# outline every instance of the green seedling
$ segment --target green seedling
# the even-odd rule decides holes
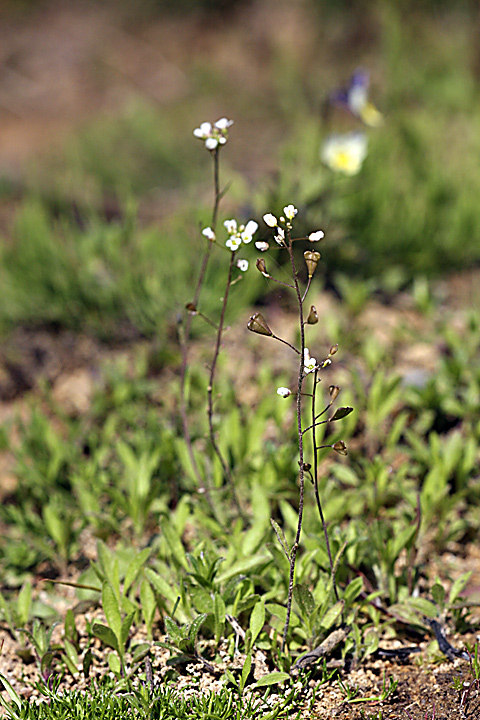
[[[180,653],[173,656],[172,661],[176,663],[181,662],[201,662],[208,670],[213,670],[212,665],[205,660],[200,654],[197,649],[198,635],[201,627],[208,615],[204,613],[195,618],[192,622],[179,626],[168,616],[165,617],[165,626],[167,633],[167,642],[161,642],[159,641],[154,644],[171,650],[176,650]]]

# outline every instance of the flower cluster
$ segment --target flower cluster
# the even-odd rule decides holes
[[[193,133],[195,137],[205,141],[205,146],[208,150],[212,151],[216,149],[218,145],[223,145],[227,142],[228,136],[228,128],[235,122],[224,117],[214,123],[213,125],[209,122],[203,122],[199,127],[194,129]]]
[[[237,250],[243,242],[243,243],[247,244],[251,242],[254,235],[258,228],[258,224],[252,220],[248,221],[246,225],[237,225],[237,221],[234,219],[224,221],[224,226],[227,231],[229,236],[226,242],[226,246],[233,252]]]
[[[294,205],[290,204],[283,208],[284,215],[278,218],[271,213],[266,213],[263,217],[265,224],[276,231],[274,238],[277,243],[282,247],[286,247],[285,238],[285,230],[291,231],[292,227],[292,222],[298,212]],[[324,237],[324,233],[321,229],[310,234],[307,239],[311,242],[316,242],[320,240]],[[254,244],[258,250],[265,251],[269,249],[269,242],[259,241]]]

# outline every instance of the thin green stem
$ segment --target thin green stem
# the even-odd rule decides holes
[[[210,440],[213,448],[221,464],[224,476],[231,491],[234,503],[241,517],[245,519],[237,494],[230,469],[218,445],[213,424],[213,391],[216,367],[220,351],[226,312],[230,288],[232,283],[232,276],[236,253],[232,251],[231,255],[226,285],[222,305],[220,320],[218,326],[214,351],[210,369],[209,382],[207,390],[208,398],[207,414],[208,418],[209,432]]]
[[[318,449],[316,437],[316,428],[318,423],[316,423],[316,411],[315,407],[318,372],[316,368],[314,378],[314,385],[311,404],[312,416],[312,436],[314,463],[313,472],[314,490],[316,502],[322,525],[329,562],[333,588],[337,602],[339,599],[335,575],[335,570],[329,540],[327,528],[320,497],[318,485]]]
[[[183,433],[190,461],[199,486],[207,501],[214,515],[217,516],[217,511],[211,495],[210,489],[198,466],[193,448],[187,407],[186,386],[188,363],[188,348],[190,337],[193,314],[188,314],[185,321],[184,331],[180,336],[180,341],[182,360],[180,371],[180,411]],[[219,148],[212,151],[214,170],[214,197],[212,213],[211,226],[214,233],[217,223],[219,204],[223,193],[220,190],[219,157]],[[213,243],[208,241],[203,257],[192,303],[194,307],[197,307],[204,281]]]

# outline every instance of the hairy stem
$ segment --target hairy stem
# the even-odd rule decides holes
[[[295,290],[297,298],[301,339],[300,348],[300,359],[298,377],[297,404],[297,422],[299,457],[299,499],[297,528],[294,543],[291,550],[290,559],[289,579],[287,603],[287,612],[282,641],[282,652],[285,648],[292,610],[293,593],[296,559],[300,541],[303,520],[305,475],[304,464],[303,431],[302,433],[302,390],[304,375],[304,364],[305,334],[303,316],[303,298],[299,287],[297,271],[295,265],[291,240],[287,231],[288,243],[288,249],[292,270]]]

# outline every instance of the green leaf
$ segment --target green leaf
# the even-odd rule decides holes
[[[166,616],[164,620],[166,632],[170,640],[173,644],[178,645],[183,638],[183,636],[180,630],[176,624],[170,617]]]
[[[155,596],[151,586],[147,580],[143,580],[140,589],[140,605],[143,618],[149,634],[150,636],[153,620],[155,615],[156,607]]]
[[[346,417],[352,412],[353,412],[354,408],[350,407],[346,406],[348,407],[341,407],[336,410],[333,416],[329,418],[329,422],[337,421]]]
[[[266,603],[266,609],[273,615],[279,618],[283,624],[286,622],[286,617],[287,611],[285,607],[276,603]]]
[[[261,600],[255,604],[255,605],[250,616],[249,624],[249,628],[252,634],[252,645],[254,644],[264,625],[265,621],[265,604],[264,600]]]
[[[275,520],[271,519],[270,521],[279,542],[288,560],[290,560],[290,552],[286,538],[283,530],[280,526]]]
[[[118,652],[118,643],[117,638],[115,634],[109,627],[99,623],[95,623],[92,628],[92,630],[95,636],[102,640],[104,643]]]
[[[343,600],[341,600],[336,603],[326,612],[321,621],[321,626],[326,629],[329,629],[336,621],[343,611],[344,605],[345,604]]]
[[[73,611],[69,608],[66,613],[64,624],[64,628],[65,638],[69,640],[71,643],[76,644],[78,637],[78,632],[76,627],[75,618]]]
[[[125,576],[123,590],[123,594],[125,595],[137,576],[141,569],[145,564],[149,557],[151,552],[151,549],[147,547],[139,553],[138,553],[134,559],[129,565]]]
[[[431,594],[435,603],[441,607],[443,607],[444,602],[446,593],[444,588],[441,584],[435,583],[431,589]]]
[[[65,653],[71,663],[78,673],[78,669],[77,667],[79,660],[77,651],[74,645],[66,638],[64,638]]]
[[[469,572],[463,574],[453,582],[449,595],[449,604],[454,603],[465,587],[473,572],[469,571]]]
[[[197,636],[201,627],[203,623],[207,617],[207,613],[203,613],[196,618],[194,620],[190,625],[188,635],[189,639],[196,645]]]
[[[250,651],[246,657],[242,670],[240,684],[240,688],[242,692],[243,690],[251,670],[252,662],[252,656]]]
[[[300,584],[296,584],[293,589],[293,593],[294,597],[300,608],[301,612],[305,617],[309,617],[313,613],[315,609],[315,601],[312,594],[306,585]]]
[[[168,601],[174,606],[178,598],[178,594],[158,573],[147,567],[144,571],[145,575],[155,591],[163,598]]]
[[[32,585],[28,580],[22,587],[17,597],[17,614],[18,612],[19,625],[22,626],[26,625],[29,619],[31,607],[32,589]]]
[[[136,612],[132,612],[125,617],[123,621],[121,626],[120,641],[120,646],[122,650],[125,646],[129,635],[132,622]]]
[[[363,578],[360,576],[350,582],[346,588],[344,592],[344,601],[347,606],[353,603],[354,600],[359,596],[363,589]]]
[[[429,601],[424,598],[410,598],[409,603],[414,609],[426,616],[430,618],[436,618],[438,614],[438,609],[435,604]]]
[[[245,573],[262,565],[271,563],[271,556],[264,554],[258,554],[248,558],[242,559],[233,564],[230,568],[216,578],[219,584],[223,583],[235,576]]]
[[[119,642],[121,642],[121,631],[122,623],[120,611],[117,598],[109,582],[105,581],[102,587],[102,608],[109,626],[116,636]]]
[[[214,600],[214,629],[215,639],[218,645],[224,633],[225,624],[226,610],[225,604],[222,597],[216,592]]]
[[[285,672],[277,672],[272,672],[266,675],[261,678],[256,682],[254,687],[268,687],[272,685],[278,684],[290,679],[290,675]]]
[[[120,676],[121,672],[121,665],[119,657],[114,653],[110,652],[107,658],[110,669],[116,676]]]

